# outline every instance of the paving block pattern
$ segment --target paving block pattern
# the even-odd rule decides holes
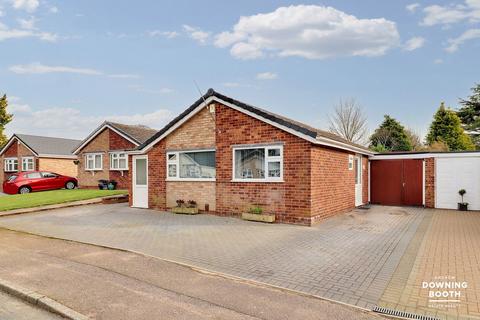
[[[307,227],[277,224],[271,225],[243,221],[239,219],[207,215],[187,216],[149,210],[133,209],[121,204],[109,205],[97,205],[57,210],[48,212],[0,218],[0,226],[50,236],[137,251],[161,258],[185,263],[206,269],[320,296],[370,309],[377,304],[408,245],[425,216],[426,209],[410,209],[376,206],[369,210],[356,210],[330,219],[314,227]]]
[[[435,316],[441,319],[480,319],[480,248],[480,216],[478,212],[460,212],[452,210],[432,210],[427,215],[424,223],[418,228],[417,232],[386,289],[379,304],[389,308],[425,315]],[[467,282],[467,289],[450,289],[461,293],[459,298],[448,297],[436,298],[429,298],[430,289],[422,287],[422,282],[432,282]],[[437,300],[460,300],[456,302],[441,301]],[[449,291],[449,288],[441,291]]]

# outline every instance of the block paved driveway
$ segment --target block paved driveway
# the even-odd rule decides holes
[[[187,216],[149,210],[130,208],[124,204],[109,205],[94,205],[0,218],[0,226],[42,235],[131,250],[213,271],[283,287],[363,307],[370,308],[377,304],[409,243],[425,215],[425,209],[407,209],[391,207],[374,207],[369,210],[356,210],[330,219],[316,227],[307,227],[278,224],[271,225],[244,221],[236,218],[228,218],[209,215]]]

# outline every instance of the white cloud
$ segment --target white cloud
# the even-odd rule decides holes
[[[456,23],[461,22],[466,20],[470,22],[476,22],[480,21],[480,0],[466,0],[464,4],[450,5],[445,6],[435,5],[425,7],[423,11],[425,15],[420,25],[428,26],[432,26],[440,24],[447,25]]]
[[[18,22],[21,28],[24,29],[31,30],[36,29],[35,26],[35,21],[36,23],[35,16],[34,18],[33,16],[28,19],[17,19]]]
[[[444,62],[443,59],[438,58],[433,61],[435,65],[436,64],[442,64]]]
[[[311,5],[300,5],[296,6],[281,7],[270,13],[241,17],[231,32],[222,32],[215,37],[215,45],[222,48],[231,47],[230,52],[234,57],[241,59],[254,59],[263,57],[270,53],[283,57],[290,56],[304,57],[310,59],[321,59],[340,56],[377,56],[385,54],[388,50],[398,45],[399,41],[399,35],[395,23],[384,18],[370,19],[360,19],[330,7]]]
[[[409,51],[413,51],[420,48],[424,46],[425,42],[425,39],[422,37],[413,37],[407,41],[404,46],[404,50]]]
[[[54,107],[36,111],[24,112],[15,114],[13,121],[6,126],[6,130],[9,135],[16,133],[24,133],[82,139],[84,138],[103,121],[108,120],[128,124],[141,124],[158,129],[164,126],[167,122],[173,118],[172,112],[167,109],[160,109],[156,111],[148,113],[138,113],[119,115],[113,115],[93,116],[82,113],[79,109]]]
[[[0,42],[6,40],[12,39],[29,38],[36,38],[43,41],[54,42],[57,40],[58,36],[54,34],[48,32],[44,32],[32,30],[22,29],[12,29],[1,23],[0,24]]]
[[[142,76],[135,74],[121,74],[123,73],[115,74],[110,74],[103,72],[99,70],[88,68],[82,68],[66,66],[59,66],[45,65],[37,62],[29,64],[21,65],[14,65],[7,68],[12,72],[18,74],[39,74],[62,73],[66,73],[86,75],[95,76],[104,76],[109,78],[120,79],[138,79]]]
[[[407,5],[406,8],[409,12],[414,13],[420,6],[420,4],[418,3],[414,3]]]
[[[59,12],[59,9],[55,6],[53,6],[49,8],[49,12],[52,13],[54,13],[55,14]]]
[[[268,72],[264,72],[262,73],[258,73],[256,76],[257,79],[262,80],[273,80],[278,78],[278,75],[276,73]]]
[[[78,68],[63,66],[51,66],[45,65],[38,63],[34,63],[26,65],[14,65],[8,68],[10,71],[19,74],[35,74],[58,73],[71,73],[87,75],[102,75],[103,73],[97,70],[84,68]]]
[[[164,37],[168,39],[172,39],[177,37],[178,35],[179,37],[179,33],[175,31],[165,31],[157,30],[153,30],[148,32],[148,35],[152,37]]]
[[[3,12],[3,9],[0,5],[0,17],[2,17],[6,14]]]
[[[189,35],[189,37],[193,39],[199,43],[203,45],[206,44],[210,36],[210,32],[207,32],[200,29],[201,28],[194,27],[187,25],[183,25],[183,28],[185,32]]]
[[[133,74],[112,74],[107,76],[111,78],[124,79],[139,79],[140,77],[139,75]]]
[[[24,10],[31,13],[32,12],[33,12],[37,9],[39,5],[39,1],[37,0],[11,0],[13,8],[17,9],[18,10]]]
[[[18,113],[26,113],[31,112],[32,109],[31,108],[28,104],[23,104],[13,103],[13,102],[11,103],[9,103],[7,110],[10,113],[12,113],[16,115]],[[11,97],[10,97],[7,99],[11,102]]]
[[[452,53],[457,51],[461,45],[470,40],[480,38],[480,29],[470,29],[466,31],[463,34],[456,38],[450,39],[448,40],[449,46],[444,49],[448,52]]]

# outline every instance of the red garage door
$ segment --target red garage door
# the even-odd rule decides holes
[[[423,175],[423,160],[403,159],[405,160],[377,160],[371,161],[371,203],[386,205],[402,205],[419,206],[423,205],[423,185],[422,181]]]

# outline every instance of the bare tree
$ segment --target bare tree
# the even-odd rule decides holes
[[[353,98],[346,100],[341,100],[334,108],[334,112],[329,118],[329,131],[338,135],[351,142],[364,144],[366,139],[367,127],[367,119],[362,109]]]
[[[414,151],[420,151],[424,149],[424,145],[423,145],[419,136],[415,130],[408,128],[404,130],[411,144],[413,152]]]

